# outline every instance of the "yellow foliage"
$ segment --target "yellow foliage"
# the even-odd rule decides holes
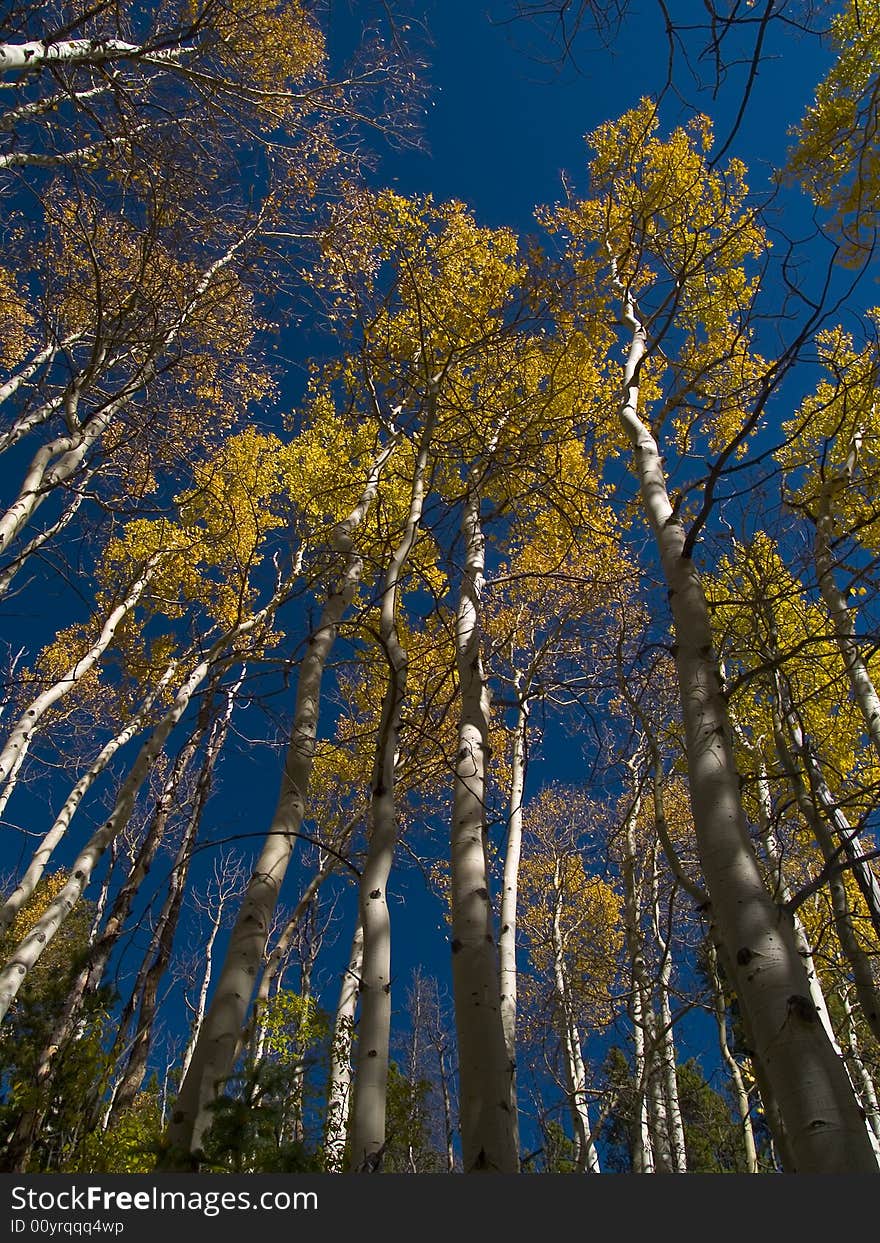
[[[589,165],[592,198],[541,213],[548,229],[567,233],[575,263],[586,250],[585,279],[595,282],[599,266],[604,263],[610,296],[633,298],[642,322],[663,333],[663,363],[658,356],[640,372],[641,404],[647,412],[664,400],[654,419],[670,413],[679,447],[687,453],[697,432],[718,452],[741,432],[749,399],[754,396],[764,361],[753,352],[745,321],[758,279],[748,274],[749,263],[761,257],[770,244],[749,207],[744,164],[732,159],[724,170],[713,168],[707,159],[712,145],[712,123],[702,115],[661,139],[657,106],[647,98],[616,122],[606,122],[587,138],[595,153]]]
[[[838,58],[827,76],[817,89],[815,103],[809,107],[794,133],[798,143],[790,154],[787,172],[791,180],[805,187],[817,204],[831,210],[834,227],[842,237],[845,257],[855,262],[873,250],[880,198],[880,150],[877,143],[877,101],[880,88],[880,3],[876,0],[850,0],[831,21],[831,39]]]
[[[528,806],[524,820],[526,847],[520,871],[521,911],[518,922],[526,942],[533,971],[552,989],[556,978],[555,957],[560,955],[575,1011],[594,1025],[609,1022],[613,1016],[618,957],[624,943],[621,897],[609,883],[587,871],[576,841],[590,831],[592,819],[598,814],[582,792],[562,786],[549,786]]]
[[[32,330],[35,324],[35,319],[29,310],[20,288],[13,275],[4,268],[0,268],[0,367],[11,369],[23,361],[35,343]]]
[[[705,577],[704,584],[715,631],[729,682],[740,682],[730,704],[748,742],[764,756],[768,771],[776,768],[772,707],[777,699],[773,670],[778,668],[806,736],[821,745],[823,763],[835,776],[835,786],[848,791],[848,815],[853,819],[874,805],[870,792],[875,783],[877,762],[872,748],[868,753],[862,746],[863,719],[850,697],[843,661],[822,607],[809,602],[801,585],[784,566],[773,541],[764,533],[758,532],[747,547],[738,545],[732,556],[720,559],[716,575]]]
[[[221,5],[203,0],[188,0],[190,18],[196,21],[206,18],[216,38],[215,53],[221,65],[243,80],[248,88],[245,99],[255,90],[276,94],[322,73],[326,54],[323,34],[309,11],[310,6],[300,0],[225,0]],[[280,110],[281,100],[272,100],[273,104]]]
[[[876,340],[880,327],[880,307],[868,312],[869,341],[863,349],[857,348],[851,334],[838,327],[821,332],[817,338],[819,357],[826,373],[792,419],[784,424],[785,444],[776,456],[787,473],[792,500],[817,518],[826,504],[838,533],[857,532],[858,541],[873,553],[880,552],[880,520],[875,502],[880,481],[880,403],[877,396],[880,379]]]

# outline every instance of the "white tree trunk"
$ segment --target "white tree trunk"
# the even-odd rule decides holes
[[[172,64],[183,54],[181,49],[155,49],[114,39],[87,39],[53,41],[35,40],[16,44],[0,42],[0,75],[16,71],[32,72],[55,65],[101,65],[124,59],[139,59],[158,64]]]
[[[649,1114],[648,1097],[651,1074],[650,1043],[647,1038],[648,1026],[649,990],[641,927],[641,882],[636,869],[637,852],[635,826],[642,802],[637,775],[638,760],[632,759],[628,763],[634,795],[623,825],[621,873],[624,893],[623,916],[625,939],[630,967],[630,983],[628,1010],[632,1028],[634,1055],[633,1072],[637,1095],[637,1116],[633,1140],[633,1172],[646,1174],[655,1172],[654,1152]]]
[[[687,1173],[687,1163],[684,1128],[678,1090],[677,1063],[670,998],[670,987],[673,961],[670,936],[665,938],[661,925],[658,896],[655,883],[652,904],[652,920],[654,932],[661,954],[660,968],[658,980],[659,1006],[659,1030],[656,1035],[665,1102],[666,1125],[672,1172]],[[654,852],[654,873],[656,878],[656,852]]]
[[[720,1052],[730,1077],[740,1123],[747,1172],[751,1174],[758,1173],[757,1153],[751,1115],[749,1096],[740,1067],[729,1045],[727,1034],[727,1018],[725,1001],[717,964],[717,953],[710,939],[707,944],[709,971]]]
[[[173,706],[144,745],[120,790],[110,817],[92,837],[73,863],[69,879],[38,921],[16,949],[0,973],[0,1020],[4,1017],[27,975],[79,900],[107,846],[129,820],[137,792],[147,772],[154,762],[171,731],[185,711],[193,694],[208,672],[209,664],[204,660],[193,672],[177,693]]]
[[[847,1032],[847,1041],[850,1062],[853,1067],[858,1085],[858,1092],[867,1121],[875,1140],[875,1150],[880,1152],[880,1106],[875,1082],[865,1063],[861,1053],[853,1008],[849,1000],[848,989],[845,985],[840,994],[846,1020]]]
[[[0,798],[0,815],[5,807],[14,788],[16,776],[23,762],[41,719],[50,708],[71,691],[95,665],[109,646],[120,624],[143,594],[161,557],[158,553],[149,559],[143,573],[130,589],[125,599],[110,612],[95,642],[83,656],[73,664],[61,678],[35,698],[24,711],[13,728],[0,755],[0,784],[3,788]]]
[[[488,882],[485,818],[486,765],[490,708],[489,692],[482,664],[479,608],[485,561],[479,490],[471,483],[466,498],[462,522],[465,561],[456,620],[456,645],[461,701],[454,788],[451,846],[452,950],[453,987],[459,1052],[460,1114],[464,1172],[518,1172],[516,1119],[510,1108],[512,1066],[507,1054],[501,1018],[497,955]]]
[[[344,1165],[345,1151],[352,1083],[351,1053],[353,1041],[356,1009],[362,969],[364,937],[362,923],[358,915],[347,968],[343,975],[331,1042],[328,1078],[328,1098],[324,1145],[324,1165],[328,1172],[341,1173]]]
[[[386,571],[380,611],[379,633],[388,667],[373,768],[368,849],[359,886],[360,921],[363,931],[363,960],[361,973],[359,1034],[352,1113],[351,1168],[353,1172],[377,1170],[386,1142],[386,1104],[391,1022],[391,930],[387,888],[397,842],[397,826],[395,800],[395,769],[398,757],[400,726],[407,686],[408,656],[400,641],[396,618],[400,578],[416,541],[423,509],[428,461],[437,415],[437,384],[430,383],[426,417],[414,465],[409,507],[401,538]]]
[[[499,951],[500,968],[499,973],[501,1015],[507,1053],[511,1068],[511,1108],[516,1116],[518,1110],[516,1063],[517,963],[516,954],[517,932],[518,879],[522,846],[523,801],[526,771],[526,733],[528,725],[528,702],[520,698],[513,736],[510,792],[500,914]]]
[[[841,872],[837,866],[841,855],[822,808],[813,798],[818,792],[812,779],[808,790],[789,747],[783,724],[782,714],[785,710],[785,699],[779,702],[781,684],[777,679],[777,701],[773,708],[776,749],[780,764],[792,787],[798,808],[814,836],[824,859],[831,871],[827,881],[835,927],[841,949],[849,964],[858,999],[865,1019],[876,1039],[880,1042],[880,995],[869,958],[861,944],[853,921],[851,905]],[[799,726],[790,713],[786,713],[785,725],[794,733],[793,742],[797,748],[802,742]]]
[[[189,1037],[181,1062],[181,1078],[186,1076],[202,1027],[206,1010],[207,999],[213,972],[213,949],[221,926],[224,907],[224,903],[221,897],[212,917],[209,935],[202,949],[204,968]]]
[[[195,692],[208,675],[234,662],[234,658],[224,656],[224,652],[235,640],[255,629],[274,612],[287,594],[286,589],[280,589],[263,608],[219,638],[215,642],[178,690],[171,707],[155,727],[141,749],[119,790],[109,818],[91,838],[72,865],[68,881],[14,952],[0,972],[0,1020],[4,1017],[29,972],[79,900],[106,848],[129,821],[138,791],[172,731],[185,712]]]
[[[859,645],[855,631],[855,614],[838,588],[834,575],[835,561],[832,551],[834,524],[832,508],[834,493],[849,483],[855,468],[862,437],[859,430],[855,435],[845,464],[839,475],[825,482],[820,497],[818,514],[813,519],[815,527],[814,558],[817,570],[819,588],[831,621],[834,635],[843,660],[856,703],[861,711],[868,736],[880,756],[880,700]]]
[[[563,902],[562,871],[564,860],[557,856],[554,869],[553,916],[551,924],[551,946],[553,955],[555,1007],[558,1018],[575,1149],[575,1160],[579,1173],[600,1173],[599,1158],[593,1142],[587,1096],[586,1073],[581,1048],[581,1038],[572,1004],[561,924]]]
[[[58,488],[70,484],[80,470],[87,456],[117,417],[155,377],[162,355],[177,340],[217,276],[231,264],[237,254],[258,232],[258,225],[247,230],[219,257],[204,270],[190,297],[180,311],[175,323],[150,345],[135,377],[126,383],[116,396],[108,399],[83,422],[76,419],[75,413],[82,389],[88,379],[109,365],[105,349],[96,344],[88,369],[80,373],[66,389],[64,403],[72,430],[43,445],[33,456],[15,499],[0,519],[0,550],[7,549],[44,501]]]
[[[760,749],[749,743],[742,733],[736,720],[731,717],[732,727],[743,745],[749,750],[756,766],[757,775],[758,823],[759,835],[767,861],[772,869],[774,880],[773,895],[783,907],[791,901],[792,893],[785,874],[783,855],[772,827],[772,802],[766,764]],[[815,964],[811,943],[801,920],[796,910],[793,915],[794,935],[798,953],[804,964],[810,987],[810,997],[831,1044],[838,1056],[843,1055],[831,1022],[827,1004]]]

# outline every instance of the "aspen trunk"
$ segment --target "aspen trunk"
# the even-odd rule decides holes
[[[70,878],[43,915],[19,945],[0,973],[0,1019],[4,1016],[29,972],[61,925],[78,902],[96,866],[108,845],[129,820],[137,791],[156,759],[167,737],[185,710],[193,693],[207,672],[207,662],[202,662],[177,694],[173,707],[143,747],[122,787],[110,816],[101,829],[95,833],[73,863]]]
[[[95,992],[99,987],[109,960],[124,930],[125,924],[141,885],[149,872],[164,838],[169,818],[178,794],[180,785],[207,727],[212,696],[208,693],[199,714],[199,723],[176,757],[158,800],[148,829],[126,878],[118,891],[103,927],[93,938],[89,952],[66,997],[63,1009],[37,1067],[36,1076],[38,1083],[46,1080],[58,1055],[73,1038],[84,996]],[[120,1031],[127,1027],[128,1017],[124,1012],[120,1022]],[[172,890],[176,878],[172,875]]]
[[[358,914],[347,968],[343,975],[332,1035],[328,1081],[328,1098],[324,1144],[324,1165],[328,1172],[338,1173],[343,1170],[352,1082],[351,1054],[354,1032],[355,1016],[363,959],[363,928]]]
[[[600,1173],[598,1154],[593,1143],[587,1096],[585,1067],[581,1050],[581,1039],[572,1005],[561,925],[563,897],[562,890],[562,868],[565,860],[557,856],[554,871],[554,900],[551,928],[551,945],[553,957],[555,1001],[564,1060],[566,1083],[575,1147],[575,1161],[579,1172]]]
[[[880,1151],[880,1105],[875,1082],[862,1056],[860,1049],[853,1008],[849,1000],[848,990],[845,986],[840,993],[841,1000],[846,1020],[846,1032],[850,1063],[854,1071],[860,1099],[868,1124],[875,1139],[875,1150]]]
[[[398,756],[400,726],[407,686],[408,656],[400,641],[396,617],[400,578],[416,541],[423,509],[429,453],[437,415],[437,385],[432,381],[428,393],[428,408],[414,468],[409,507],[401,539],[386,571],[380,611],[379,633],[388,665],[388,678],[382,706],[372,779],[368,849],[359,888],[360,923],[363,929],[363,957],[360,987],[360,1020],[352,1113],[351,1166],[352,1172],[376,1170],[384,1150],[391,1013],[391,930],[387,888],[397,842],[397,826],[395,800],[395,772]]]
[[[528,705],[525,699],[520,699],[514,731],[511,767],[511,780],[500,914],[499,951],[500,968],[499,972],[501,1016],[508,1059],[511,1066],[511,1109],[516,1116],[518,1111],[516,1059],[517,969],[516,952],[518,881],[522,844],[523,799],[526,773],[526,733],[528,725]]]
[[[774,729],[777,753],[784,772],[792,786],[798,808],[814,835],[826,864],[832,865],[828,885],[835,928],[841,948],[850,966],[858,1000],[865,1019],[876,1039],[880,1040],[880,993],[875,982],[870,960],[860,944],[853,921],[851,907],[841,871],[835,867],[839,857],[839,852],[825,818],[808,791],[788,746],[788,740],[784,732],[780,706],[774,706]]]
[[[242,1044],[250,1044],[255,1062],[263,1056],[259,1034],[262,1029],[262,1016],[268,1003],[272,986],[289,951],[293,938],[323,883],[340,865],[340,860],[334,855],[328,855],[318,871],[312,876],[265,963],[255,995],[249,1029],[243,1036]],[[347,848],[356,822],[361,817],[355,816],[349,823],[337,844],[340,852]]]
[[[727,1018],[725,1001],[717,964],[717,953],[710,939],[707,944],[710,983],[712,987],[713,1004],[721,1056],[730,1077],[739,1118],[747,1173],[758,1173],[757,1151],[752,1123],[749,1096],[739,1064],[730,1048],[727,1036]]]
[[[715,936],[726,946],[738,998],[748,1018],[755,1049],[785,1125],[794,1172],[877,1172],[877,1163],[847,1075],[815,1013],[804,966],[798,955],[791,925],[784,920],[763,883],[742,806],[727,713],[707,605],[695,565],[687,553],[682,523],[670,501],[657,442],[638,414],[638,371],[647,351],[646,334],[629,303],[623,315],[633,334],[626,366],[620,422],[630,442],[644,509],[656,542],[667,587],[676,635],[676,663],[686,738],[689,782],[697,844],[711,904],[710,915]]]
[[[112,641],[118,627],[143,594],[160,559],[160,555],[149,560],[143,574],[132,586],[125,599],[109,613],[96,640],[85,654],[69,668],[62,677],[32,700],[12,729],[0,756],[0,784],[3,788],[0,798],[0,815],[5,807],[14,788],[16,776],[25,758],[40,721],[46,712],[74,688],[97,663]]]
[[[834,636],[841,654],[854,697],[863,717],[868,737],[880,756],[880,700],[856,637],[854,615],[837,586],[834,574],[835,564],[832,548],[834,523],[832,505],[834,493],[849,483],[855,469],[863,433],[859,429],[854,435],[845,464],[838,476],[826,481],[821,491],[818,514],[813,518],[815,528],[814,553],[819,589],[831,620]]]
[[[650,1043],[647,1039],[648,984],[640,924],[641,884],[636,872],[636,851],[635,822],[641,806],[641,794],[637,792],[625,820],[622,842],[623,855],[621,869],[624,893],[623,915],[625,939],[630,966],[630,983],[628,1010],[633,1032],[634,1060],[634,1077],[637,1095],[632,1157],[634,1173],[654,1173],[654,1154],[648,1104],[648,1091],[651,1074],[650,1059]],[[628,766],[635,786],[636,761],[629,761]]]
[[[257,229],[252,227],[205,269],[174,324],[149,346],[136,376],[126,383],[115,396],[103,400],[98,409],[92,411],[87,419],[76,423],[73,430],[42,445],[32,458],[15,499],[0,518],[0,549],[6,550],[44,502],[56,489],[71,486],[86,459],[119,415],[156,376],[163,355],[177,340],[219,274],[232,263],[239,251],[255,236]],[[65,396],[65,407],[76,408],[83,390],[102,366],[109,367],[105,350],[96,345],[88,369],[80,373],[68,387]],[[0,52],[0,72],[2,72],[2,52]]]
[[[454,788],[451,852],[452,934],[452,970],[459,1057],[461,1135],[464,1172],[516,1173],[518,1169],[516,1119],[510,1107],[513,1067],[507,1054],[501,1017],[497,954],[488,886],[485,815],[486,768],[490,699],[481,657],[480,597],[483,581],[485,557],[478,488],[469,486],[463,513],[464,569],[456,620],[456,644],[461,703]]]
[[[671,945],[661,935],[656,900],[654,906],[654,927],[661,953],[660,973],[658,982],[659,1000],[659,1030],[657,1034],[658,1050],[665,1102],[666,1124],[671,1167],[674,1173],[687,1173],[687,1161],[684,1128],[678,1091],[677,1065],[672,1014],[669,1000],[672,963]]]
[[[757,756],[758,772],[757,782],[759,806],[759,833],[767,859],[774,871],[775,879],[774,895],[783,906],[791,901],[792,893],[784,872],[782,855],[771,825],[771,799],[766,767],[762,757]],[[795,940],[799,955],[804,963],[810,987],[810,996],[829,1039],[838,1055],[843,1056],[832,1026],[827,1004],[815,964],[809,938],[801,920],[795,910],[793,918]]]
[[[137,1010],[134,1040],[121,1078],[116,1086],[107,1119],[106,1126],[133,1102],[146,1074],[158,1001],[158,987],[170,960],[173,943],[182,907],[193,849],[211,788],[214,770],[226,739],[237,695],[245,674],[244,665],[234,684],[227,689],[225,712],[213,725],[199,772],[193,801],[171,870],[168,890],[128,1003],[120,1017],[114,1049],[118,1048]],[[211,709],[209,697],[203,706],[196,742],[200,741]]]
[[[190,1031],[188,1042],[181,1060],[181,1078],[185,1077],[191,1061],[194,1050],[197,1044],[206,1012],[207,1000],[213,973],[213,950],[221,926],[225,902],[221,899],[218,904],[211,922],[210,931],[202,949],[204,968]]]
[[[151,49],[147,46],[109,38],[96,39],[85,38],[53,41],[36,40],[20,43],[0,43],[0,75],[14,71],[35,72],[47,67],[71,65],[103,65],[120,60],[148,60],[157,64],[173,64],[182,54],[182,49]]]

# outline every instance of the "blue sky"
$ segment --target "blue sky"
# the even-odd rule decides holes
[[[529,230],[534,206],[559,198],[563,171],[571,177],[576,188],[584,191],[585,135],[602,122],[617,117],[646,94],[656,96],[665,82],[668,50],[657,5],[648,0],[635,4],[612,49],[596,48],[590,30],[583,31],[573,50],[574,62],[540,61],[537,54],[552,51],[534,23],[498,21],[514,4],[494,0],[491,14],[485,5],[464,0],[436,0],[418,8],[430,33],[428,77],[432,87],[425,120],[426,155],[385,153],[378,177],[405,193],[432,193],[439,198],[455,197],[469,204],[482,224]],[[751,165],[755,190],[761,187],[767,169],[784,158],[787,128],[799,120],[830,58],[817,42],[775,27],[769,33],[744,124],[730,150]],[[678,83],[679,96],[667,95],[662,116],[666,125],[684,121],[698,108],[716,119],[716,135],[726,137],[740,103],[748,69],[733,65],[716,99],[684,71]],[[700,18],[702,5],[684,5],[688,18]],[[710,63],[698,63],[698,71],[709,79]],[[699,48],[704,36],[696,31],[691,38]],[[685,69],[681,53],[676,66]]]

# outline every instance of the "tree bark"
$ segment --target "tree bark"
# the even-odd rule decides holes
[[[485,815],[486,767],[490,706],[490,698],[481,656],[480,596],[483,582],[485,559],[479,489],[471,481],[465,501],[462,524],[465,561],[456,620],[456,645],[461,701],[454,788],[451,851],[452,937],[452,973],[459,1055],[460,1113],[464,1172],[518,1172],[516,1121],[511,1109],[511,1078],[514,1069],[507,1054],[501,1017],[497,954],[488,886]]]
[[[426,417],[414,466],[409,507],[400,542],[392,555],[385,577],[380,611],[379,634],[389,669],[382,706],[372,779],[368,850],[359,887],[360,920],[364,940],[360,990],[360,1015],[353,1103],[350,1163],[353,1172],[375,1170],[385,1147],[386,1103],[391,1019],[391,929],[387,887],[397,842],[395,779],[401,721],[407,688],[408,655],[400,640],[397,622],[397,606],[401,575],[414,547],[421,522],[429,456],[437,415],[437,379],[429,382]]]
[[[327,1172],[342,1173],[344,1162],[352,1081],[351,1053],[354,1033],[355,1017],[363,959],[363,926],[358,915],[347,967],[343,975],[331,1042],[328,1082],[328,1100],[325,1126],[324,1149],[324,1165]]]

